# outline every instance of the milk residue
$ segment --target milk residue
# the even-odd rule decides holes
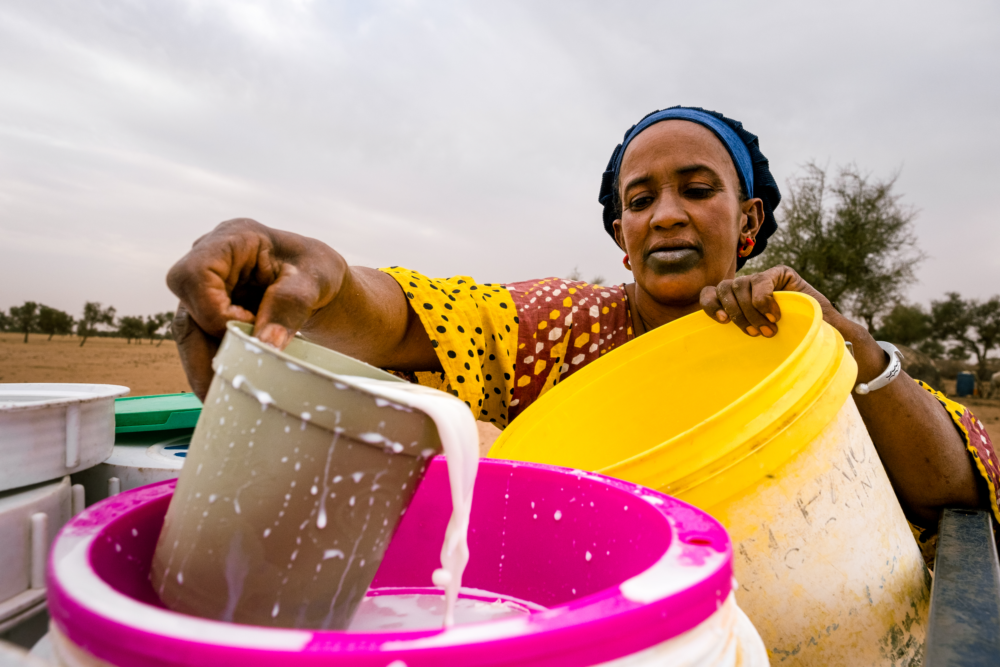
[[[339,376],[344,380],[370,393],[427,414],[435,423],[446,457],[453,508],[447,527],[441,553],[442,568],[433,571],[433,584],[445,590],[445,609],[443,623],[446,628],[455,623],[455,606],[469,554],[467,538],[473,490],[479,458],[478,433],[475,420],[465,403],[443,392],[414,384],[385,381],[353,376]]]
[[[425,630],[441,626],[446,610],[446,600],[441,594],[412,592],[370,594],[362,600],[348,628],[348,632],[366,632]],[[510,599],[500,595],[489,596],[485,591],[477,595],[480,599],[463,596],[458,598],[453,608],[454,624],[461,625],[493,621],[515,617],[524,617],[535,611],[545,609],[529,603]]]
[[[273,398],[268,392],[255,388],[247,379],[244,375],[238,374],[233,379],[233,387],[238,390],[241,388],[255,397],[262,407],[262,409],[267,409],[268,406],[274,404]],[[247,344],[247,349],[253,346]]]
[[[621,584],[620,589],[623,596],[631,601],[645,604],[668,597],[698,582],[709,572],[716,570],[726,559],[725,553],[699,547],[689,546],[679,539],[674,539],[662,557],[646,570],[632,577]],[[667,517],[675,536],[677,531],[674,518]],[[587,551],[585,560],[590,561],[593,555]]]

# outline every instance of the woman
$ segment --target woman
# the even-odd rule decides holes
[[[733,323],[750,336],[775,336],[782,316],[772,293],[779,290],[804,292],[821,303],[825,320],[853,344],[860,382],[869,382],[884,372],[890,359],[865,329],[841,315],[825,298],[788,267],[778,267],[750,276],[736,278],[737,267],[762,251],[776,226],[773,211],[781,197],[755,136],[723,115],[698,109],[677,107],[651,114],[627,132],[605,171],[601,191],[605,227],[625,254],[624,261],[636,282],[610,288],[554,278],[503,285],[478,284],[469,276],[435,280],[401,267],[378,270],[348,266],[340,255],[321,242],[244,220],[229,220],[201,239],[170,271],[167,284],[181,298],[174,330],[193,391],[203,397],[211,379],[210,361],[229,319],[254,323],[258,338],[281,349],[298,330],[309,339],[381,367],[420,375],[419,380],[462,398],[478,418],[503,427],[564,377],[634,337],[701,308],[721,324]],[[907,517],[930,536],[945,506],[989,507],[1000,521],[996,492],[1000,471],[987,433],[969,411],[923,385],[903,379],[855,399]]]

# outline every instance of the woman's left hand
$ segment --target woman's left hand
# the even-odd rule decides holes
[[[876,392],[855,397],[855,403],[878,451],[897,496],[908,518],[919,526],[936,527],[943,507],[988,507],[988,498],[981,495],[965,445],[950,417],[936,398],[912,381],[896,381]],[[700,305],[709,316],[721,323],[733,322],[749,335],[771,337],[776,335],[781,314],[773,295],[775,291],[794,291],[810,295],[819,302],[826,322],[838,330],[845,340],[852,343],[860,381],[869,382],[880,374],[888,363],[887,355],[864,327],[841,315],[824,296],[788,267],[776,266],[762,272],[725,281],[714,287],[705,287],[700,294]]]
[[[704,287],[700,295],[700,303],[704,311],[715,320],[721,323],[733,322],[748,335],[770,337],[777,333],[781,312],[773,295],[775,291],[792,291],[807,294],[819,302],[826,321],[835,326],[841,316],[832,305],[829,300],[798,275],[793,269],[785,266],[776,266],[759,273],[722,281],[719,285]]]

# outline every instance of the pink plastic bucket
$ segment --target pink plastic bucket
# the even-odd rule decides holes
[[[149,566],[175,482],[171,481],[140,488],[105,500],[74,518],[58,535],[49,562],[49,608],[57,632],[90,655],[119,667],[255,665],[309,666],[330,664],[386,667],[397,660],[409,667],[449,665],[538,665],[566,667],[597,664],[641,652],[690,631],[722,608],[732,590],[731,544],[723,528],[707,514],[684,503],[641,487],[593,474],[554,467],[497,460],[482,460],[477,478],[469,538],[471,556],[463,585],[529,601],[548,608],[530,615],[449,629],[365,634],[255,627],[211,621],[172,612],[162,607],[149,582]],[[388,550],[372,587],[426,587],[439,563],[441,541],[451,509],[445,461],[439,457],[432,462]]]

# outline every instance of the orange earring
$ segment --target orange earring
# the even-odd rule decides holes
[[[625,254],[623,261],[623,265],[627,270],[631,270],[631,268],[629,264],[629,258],[628,254]]]
[[[751,254],[755,244],[755,240],[751,237],[747,237],[744,241],[737,254],[741,257],[746,257]]]

